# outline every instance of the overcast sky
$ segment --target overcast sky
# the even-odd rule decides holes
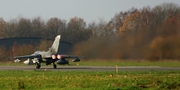
[[[35,17],[40,16],[43,20],[47,20],[53,17],[56,17],[62,19],[68,20],[76,16],[84,19],[84,21],[88,22],[99,21],[99,19],[104,19],[105,21],[109,21],[110,19],[114,17],[115,14],[120,12],[122,11],[126,11],[134,7],[139,9],[146,6],[150,6],[151,8],[157,5],[159,5],[165,2],[172,2],[177,4],[180,5],[180,0],[0,0],[0,17],[1,17],[6,21],[8,21],[15,18],[16,19],[18,19],[18,17],[22,17],[31,19]]]

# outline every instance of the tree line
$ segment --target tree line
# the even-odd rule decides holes
[[[164,3],[162,4],[151,8],[147,6],[140,9],[132,8],[129,11],[121,12],[117,14],[107,23],[105,25],[103,29],[94,29],[96,38],[90,39],[87,41],[79,43],[75,46],[75,54],[82,54],[86,55],[90,57],[104,59],[135,59],[140,60],[138,59],[153,60],[158,60],[171,59],[176,60],[180,59],[180,6],[176,4],[172,3]],[[99,24],[98,26],[99,28],[103,25]]]
[[[55,35],[61,34],[63,42],[64,41],[70,42],[74,45],[74,49],[71,54],[84,55],[91,58],[106,59],[147,59],[152,60],[175,59],[180,59],[180,40],[179,42],[180,36],[180,6],[176,4],[172,3],[163,3],[152,8],[148,6],[143,8],[139,9],[133,7],[127,11],[117,13],[110,21],[105,21],[101,18],[98,23],[96,22],[92,22],[88,24],[85,22],[83,18],[77,17],[72,17],[69,21],[54,17],[46,21],[46,22],[41,19],[41,17],[37,17],[32,19],[22,18],[17,19],[13,19],[9,21],[5,21],[1,17],[0,24],[0,38],[19,37],[36,37],[46,39],[54,39]]]

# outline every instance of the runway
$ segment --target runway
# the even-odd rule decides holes
[[[55,69],[51,66],[43,66],[39,69],[36,69],[35,66],[0,66],[0,70],[22,70],[26,71],[29,70],[29,71],[33,70],[31,71],[36,70],[42,70],[57,71],[117,71],[115,70],[122,71],[140,71],[145,70],[143,71],[158,70],[172,71],[179,70],[180,70],[180,67],[168,67],[152,66],[58,66],[57,69]]]

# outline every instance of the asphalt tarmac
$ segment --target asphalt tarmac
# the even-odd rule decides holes
[[[25,71],[30,70],[28,71],[35,70],[42,70],[57,71],[118,71],[116,70],[121,71],[140,71],[144,70],[145,71],[156,70],[154,71],[158,70],[171,71],[180,70],[180,67],[167,67],[151,66],[57,66],[57,69],[54,69],[53,66],[43,66],[39,69],[36,69],[35,66],[0,66],[0,70],[23,70]]]

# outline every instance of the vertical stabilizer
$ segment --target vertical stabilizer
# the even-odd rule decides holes
[[[61,35],[57,35],[49,51],[53,53],[52,54],[58,53],[57,52],[59,47]]]

